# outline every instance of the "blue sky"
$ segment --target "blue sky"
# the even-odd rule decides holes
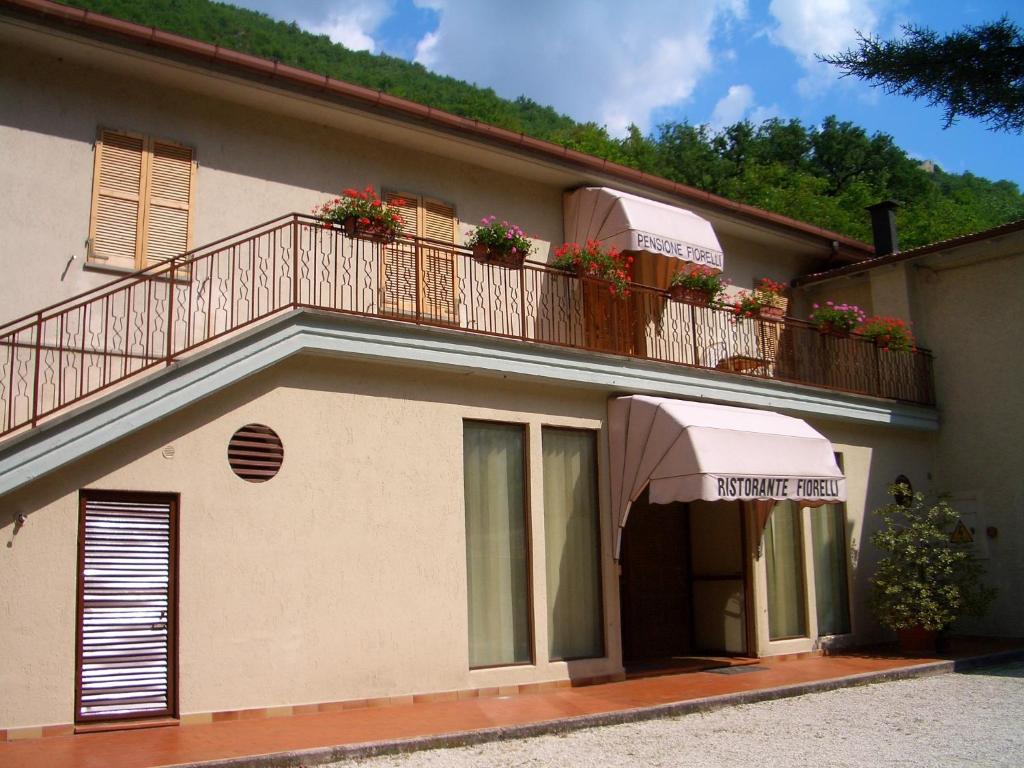
[[[797,118],[810,125],[833,113],[868,130],[889,133],[911,156],[934,161],[946,170],[1014,181],[1024,188],[1024,137],[991,132],[979,122],[965,119],[943,131],[943,110],[907,98],[887,95],[851,78],[840,79],[832,68],[817,62],[812,54],[834,52],[854,45],[857,31],[889,38],[899,36],[902,23],[926,26],[944,32],[1006,16],[1024,26],[1024,10],[1016,3],[978,0],[642,0],[520,0],[516,4],[466,0],[245,0],[235,3],[328,35],[347,46],[419,61],[433,71],[494,88],[498,94],[512,99],[522,94],[582,121],[594,120],[619,135],[630,122],[648,131],[665,120],[726,125],[741,119]]]

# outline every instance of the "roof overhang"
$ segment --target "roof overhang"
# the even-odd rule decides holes
[[[596,240],[609,247],[615,247],[622,251],[646,252],[712,268],[721,271],[724,267],[723,252],[711,223],[694,213],[685,209],[605,187],[584,187],[566,194],[564,205],[566,240],[571,243]]]
[[[612,500],[617,523],[616,554],[632,503],[649,487],[649,502],[659,504],[700,500],[770,502],[789,500],[809,505],[846,501],[846,484],[829,441],[804,421],[775,412],[637,395],[617,398],[609,401],[609,418]]]

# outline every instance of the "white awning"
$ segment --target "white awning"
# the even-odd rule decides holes
[[[731,500],[760,501],[762,522],[776,500],[794,500],[809,505],[846,501],[845,479],[837,464],[829,441],[804,421],[772,412],[646,396],[627,396],[609,401],[609,421],[611,474],[610,478],[613,512],[617,520],[616,555],[632,502],[649,486],[649,498],[652,503]]]
[[[724,268],[724,256],[712,226],[708,221],[687,210],[619,191],[601,187],[589,187],[576,190],[566,195],[564,203],[564,217],[567,242],[583,243],[590,238],[620,250],[646,252],[662,255],[720,270]]]

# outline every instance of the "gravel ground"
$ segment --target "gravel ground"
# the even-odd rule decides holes
[[[974,672],[863,686],[659,720],[591,729],[565,734],[337,763],[333,768],[457,768],[461,766],[557,766],[564,768],[582,766],[697,766],[701,768],[744,766],[794,766],[869,767],[880,766],[1024,766],[1024,661]]]

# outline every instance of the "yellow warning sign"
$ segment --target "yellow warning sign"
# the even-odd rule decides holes
[[[951,535],[950,540],[952,543],[963,544],[968,544],[973,542],[973,536],[971,532],[961,519],[960,519]]]

